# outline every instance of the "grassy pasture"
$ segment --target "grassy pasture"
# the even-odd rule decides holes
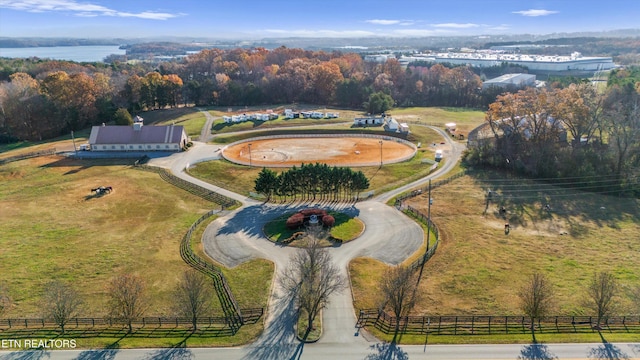
[[[638,285],[640,281],[640,241],[640,201],[559,188],[546,184],[515,178],[503,183],[495,180],[505,178],[504,174],[483,172],[481,177],[466,176],[433,191],[432,196],[434,200],[431,210],[434,221],[446,236],[434,256],[425,267],[426,281],[421,282],[420,288],[423,298],[414,311],[417,314],[442,315],[517,315],[522,313],[519,308],[517,290],[534,271],[545,273],[556,287],[555,315],[589,315],[583,304],[587,284],[596,270],[613,272],[623,286]],[[385,265],[372,259],[355,259],[350,266],[356,308],[368,308],[377,306],[379,301],[375,289]],[[487,187],[501,193],[511,228],[509,236],[504,233],[505,220],[500,217],[498,203],[491,203],[485,214],[485,196]],[[427,196],[423,195],[410,201],[411,205],[426,212]],[[633,313],[624,297],[616,301],[622,314]],[[543,206],[550,198],[553,210],[550,214],[543,210]]]
[[[5,315],[9,317],[39,317],[39,303],[43,284],[52,279],[68,280],[79,290],[86,303],[82,312],[82,316],[100,316],[105,314],[105,287],[111,277],[121,272],[136,272],[145,280],[149,299],[148,315],[173,315],[171,304],[172,292],[182,273],[188,266],[180,259],[179,244],[184,233],[199,216],[210,209],[212,204],[166,183],[154,173],[136,170],[125,164],[110,160],[83,161],[52,156],[19,161],[0,166],[0,226],[2,233],[0,240],[0,281],[7,284],[16,305]],[[269,262],[258,260],[224,272],[242,307],[256,307],[265,306],[274,268]],[[115,192],[101,197],[91,196],[90,188],[101,185],[112,185]],[[252,330],[248,329],[251,338],[260,332],[261,324]],[[214,299],[214,313],[221,313],[218,301]]]
[[[141,113],[140,115],[145,121],[145,123],[156,125],[168,125],[172,124],[184,126],[186,132],[188,136],[199,136],[206,121],[205,115],[196,108],[190,107],[184,107],[182,108],[167,109],[161,110],[157,110]]]

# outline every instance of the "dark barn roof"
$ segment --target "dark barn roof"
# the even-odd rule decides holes
[[[170,125],[168,126],[141,126],[138,131],[131,126],[93,126],[89,141],[90,144],[160,144],[164,143],[171,144],[180,144],[184,130],[183,126],[177,125]]]

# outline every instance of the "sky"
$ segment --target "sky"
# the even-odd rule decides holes
[[[0,37],[132,38],[170,36],[228,39],[254,39],[284,37],[370,37],[374,36],[399,37],[486,35],[502,34],[547,34],[565,32],[600,31],[635,28],[640,28],[640,0],[609,0],[605,1],[583,0],[125,0],[0,0]]]

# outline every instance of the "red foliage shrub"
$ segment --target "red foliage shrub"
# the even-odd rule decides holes
[[[305,219],[304,215],[300,213],[296,213],[289,217],[286,221],[286,227],[291,230],[294,230],[300,228],[303,224]]]
[[[303,215],[305,221],[308,221],[311,215],[316,215],[320,219],[327,214],[326,210],[314,208],[310,209],[304,209],[299,211],[299,213]]]
[[[321,220],[324,226],[329,228],[334,226],[335,222],[335,218],[333,216],[329,215],[324,215]]]

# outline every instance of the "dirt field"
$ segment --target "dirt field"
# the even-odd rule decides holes
[[[392,140],[382,140],[382,147],[379,139],[371,138],[349,137],[319,138],[290,138],[249,141],[227,147],[223,151],[223,155],[228,161],[256,166],[277,166],[282,167],[319,162],[331,165],[366,166],[373,166],[380,163],[381,155],[383,163],[387,164],[402,161],[411,157],[416,151],[409,146]]]

